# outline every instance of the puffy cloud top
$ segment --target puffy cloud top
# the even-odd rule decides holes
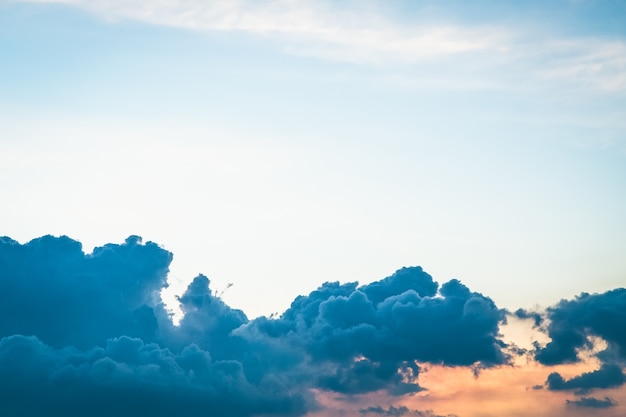
[[[237,332],[243,336],[279,344],[285,348],[306,353],[305,359],[307,366],[316,368],[317,385],[322,388],[345,393],[360,393],[383,389],[399,395],[422,390],[417,383],[420,362],[435,363],[450,366],[468,366],[479,363],[483,366],[492,366],[506,363],[508,359],[502,349],[504,345],[498,338],[498,326],[505,314],[487,297],[471,291],[456,279],[444,284],[438,293],[438,284],[419,267],[401,269],[383,280],[359,288],[357,283],[326,283],[308,295],[298,297],[278,320],[259,319],[245,325]]]
[[[555,306],[547,309],[547,316],[550,320],[547,330],[552,341],[537,352],[536,358],[539,362],[549,365],[579,361],[578,350],[589,345],[589,336],[597,336],[608,342],[610,350],[623,360],[626,360],[626,333],[623,328],[626,321],[626,289],[620,288],[600,294],[591,294],[584,293],[573,300],[562,300]]]
[[[51,413],[73,416],[133,415],[240,416],[266,415],[299,416],[317,407],[312,388],[349,395],[379,391],[398,396],[423,391],[418,381],[423,364],[436,364],[452,367],[490,367],[509,363],[508,347],[499,337],[499,327],[506,315],[490,298],[473,291],[455,278],[441,285],[419,267],[402,268],[386,278],[369,284],[326,282],[310,294],[297,297],[281,317],[249,320],[244,313],[225,304],[210,288],[210,279],[199,274],[178,299],[185,316],[174,326],[160,298],[160,291],[167,286],[167,273],[173,255],[156,244],[131,235],[123,244],[107,244],[86,255],[80,243],[67,237],[46,236],[21,244],[7,237],[0,238],[0,377],[0,415],[36,416]],[[626,321],[626,290],[620,289],[597,295],[584,294],[572,301],[562,301],[547,311],[547,331],[552,340],[535,355],[544,365],[578,360],[577,351],[589,343],[589,336],[600,336],[610,347],[600,355],[603,365],[599,370],[566,380],[554,372],[547,380],[548,389],[583,391],[624,384],[622,366],[626,344],[620,325]],[[370,408],[363,412],[420,414],[414,410]],[[576,406],[600,406],[604,404],[582,399]],[[532,313],[538,327],[543,317]],[[518,317],[532,317],[520,310]]]
[[[165,286],[172,254],[151,242],[143,244],[139,237],[131,236],[122,244],[109,244],[95,249],[91,255],[83,253],[81,244],[67,237],[44,236],[22,245],[9,238],[0,238],[0,364],[0,414],[8,416],[39,416],[44,415],[89,416],[203,416],[300,415],[313,406],[311,395],[305,387],[287,385],[287,381],[267,375],[250,379],[245,368],[260,369],[259,362],[243,355],[243,341],[228,334],[248,320],[241,311],[231,309],[210,293],[208,279],[203,276],[196,277],[180,300],[185,316],[179,327],[173,326],[158,294]]]
[[[104,344],[107,339],[122,335],[137,337],[150,342],[155,340],[157,328],[157,317],[154,308],[160,305],[159,291],[167,285],[168,267],[172,259],[172,254],[151,242],[142,245],[140,237],[130,236],[124,244],[109,244],[95,249],[91,255],[84,254],[80,243],[67,237],[44,236],[21,245],[9,238],[1,238],[0,243],[0,315],[6,319],[0,320],[0,335],[24,334],[35,335],[44,342],[56,347],[69,345],[85,348]]]
[[[622,368],[626,358],[626,333],[623,328],[626,321],[626,289],[620,288],[600,294],[591,294],[584,293],[572,300],[562,300],[556,305],[547,309],[546,315],[549,320],[546,330],[551,339],[547,346],[536,348],[535,357],[540,363],[550,365],[580,362],[579,351],[593,347],[591,336],[601,337],[607,344],[607,348],[597,354],[602,364],[598,370],[587,372],[566,381],[558,372],[551,373],[546,382],[550,390],[572,390],[582,393],[597,389],[613,388],[623,385],[626,381]]]

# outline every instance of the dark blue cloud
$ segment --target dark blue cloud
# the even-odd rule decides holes
[[[241,310],[232,309],[212,293],[209,286],[210,282],[206,276],[200,274],[191,283],[183,295],[178,298],[184,316],[180,322],[178,327],[174,328],[174,336],[169,343],[181,343],[185,345],[191,343],[196,343],[212,352],[213,356],[219,358],[227,358],[235,355],[234,348],[238,347],[240,351],[242,347],[242,341],[232,338],[231,332],[249,321],[246,316]]]
[[[127,417],[140,415],[170,417],[175,415],[196,416],[248,416],[260,413],[287,415],[300,415],[307,409],[303,398],[294,399],[287,388],[274,386],[270,384],[255,386],[247,381],[240,363],[233,361],[214,361],[209,353],[194,345],[189,345],[177,354],[154,343],[146,344],[141,340],[124,336],[109,340],[105,346],[84,350],[70,348],[54,349],[33,336],[14,335],[0,339],[0,394],[0,415],[24,417],[50,415],[108,417],[113,415]]]
[[[373,406],[365,408],[359,410],[359,413],[365,415],[374,415],[390,417],[415,416],[418,417],[458,417],[453,414],[449,414],[445,416],[436,414],[431,410],[427,410],[423,411],[419,410],[412,410],[405,406],[393,407],[395,406],[389,406],[388,408],[384,408],[380,406]]]
[[[438,284],[434,282],[431,276],[425,272],[419,267],[413,268],[403,268],[397,271],[391,276],[362,287],[361,291],[366,294],[369,300],[375,305],[387,299],[392,296],[404,293],[410,290],[414,291],[422,297],[433,296],[437,294]]]
[[[392,406],[386,409],[380,406],[373,406],[365,408],[359,410],[359,414],[373,414],[382,416],[386,416],[399,417],[403,416],[409,412],[409,409],[405,406],[396,407]]]
[[[166,285],[168,269],[173,255],[152,242],[141,244],[141,238],[134,236],[129,237],[124,244],[110,244],[97,248],[89,255],[84,254],[80,243],[66,237],[45,236],[21,245],[8,238],[0,238],[0,316],[8,318],[0,321],[0,336],[16,334],[35,335],[44,342],[55,347],[70,345],[85,348],[104,343],[108,338],[123,335],[142,338],[147,341],[154,341],[156,337],[158,315],[163,313],[159,293]]]
[[[577,407],[586,408],[597,408],[597,409],[614,407],[618,404],[612,399],[606,396],[603,400],[591,397],[583,397],[577,400],[566,400],[566,404]]]
[[[626,383],[626,378],[622,369],[626,358],[626,333],[623,328],[626,321],[626,289],[620,288],[600,294],[591,294],[584,293],[572,300],[562,300],[554,306],[547,309],[546,314],[549,323],[545,329],[551,340],[545,347],[536,346],[535,355],[536,360],[546,365],[553,365],[565,363],[574,363],[580,361],[579,351],[593,347],[592,336],[602,338],[607,344],[607,348],[596,355],[602,364],[599,370],[582,374],[566,381],[559,373],[551,373],[546,382],[549,390],[574,390],[581,393],[596,389],[602,389],[620,386]]]
[[[550,374],[546,382],[548,389],[553,390],[575,390],[582,393],[595,389],[613,388],[621,385],[626,382],[626,378],[620,366],[613,364],[603,364],[600,369],[591,372],[583,373],[566,381],[560,374],[555,372]]]
[[[504,350],[505,345],[498,339],[498,326],[506,316],[488,297],[472,292],[456,279],[440,286],[419,267],[401,269],[391,276],[377,282],[360,287],[355,283],[326,283],[307,296],[299,296],[281,317],[275,320],[254,320],[237,331],[241,336],[274,343],[305,354],[304,360],[307,367],[315,369],[317,387],[347,394],[363,393],[383,389],[392,394],[401,395],[422,390],[417,381],[420,362],[441,364],[447,366],[494,366],[507,363],[508,358]]]
[[[526,310],[521,308],[519,308],[512,314],[516,317],[520,319],[529,319],[533,320],[534,324],[533,327],[537,328],[538,327],[542,324],[544,319],[542,315],[540,313]]]
[[[300,415],[316,407],[311,388],[346,394],[356,394],[382,390],[396,396],[424,390],[418,383],[421,363],[488,367],[508,363],[507,348],[499,339],[498,326],[506,317],[492,300],[454,280],[440,285],[419,267],[403,268],[387,278],[367,285],[326,283],[310,294],[296,298],[288,310],[277,319],[262,317],[250,321],[243,312],[230,307],[211,291],[209,278],[199,274],[178,299],[185,317],[175,327],[159,296],[165,286],[172,254],[151,242],[144,243],[134,235],[121,244],[106,244],[85,255],[80,243],[66,237],[45,236],[22,245],[9,238],[0,238],[0,381],[0,415],[32,416],[61,414],[66,416],[153,415],[217,416]]]
[[[562,300],[555,306],[547,309],[547,317],[549,321],[547,331],[551,341],[545,347],[538,349],[535,357],[540,362],[547,365],[578,362],[578,349],[591,346],[589,336],[596,336],[601,338],[609,344],[609,349],[622,359],[626,361],[626,333],[623,328],[626,321],[626,289],[620,288],[600,294],[591,294],[584,293],[572,300]]]
[[[63,415],[68,417],[81,416],[142,415],[165,416],[248,416],[260,414],[288,416],[302,414],[315,406],[307,385],[295,385],[287,379],[270,374],[262,359],[246,352],[250,345],[244,339],[231,336],[230,331],[249,321],[241,311],[232,309],[211,293],[208,279],[202,275],[194,279],[180,299],[182,309],[186,314],[179,326],[173,326],[158,294],[165,287],[168,268],[173,255],[152,242],[143,244],[140,238],[132,236],[122,244],[109,244],[95,249],[91,255],[83,253],[80,243],[66,237],[45,236],[22,245],[8,238],[0,238],[0,367],[0,415],[17,416]]]

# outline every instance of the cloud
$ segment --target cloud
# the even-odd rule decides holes
[[[274,42],[287,53],[334,61],[384,66],[440,63],[417,78],[427,78],[426,86],[435,82],[443,88],[464,79],[463,88],[502,88],[517,85],[544,88],[547,82],[553,84],[566,82],[568,86],[606,92],[625,92],[626,86],[623,70],[626,61],[626,43],[620,39],[587,36],[559,38],[550,32],[537,33],[536,26],[530,29],[522,24],[513,25],[509,16],[502,16],[508,24],[465,22],[441,17],[413,21],[399,20],[385,3],[376,1],[339,3],[327,1],[287,1],[283,0],[211,2],[195,0],[175,0],[164,2],[133,0],[118,2],[103,0],[22,0],[33,3],[58,3],[83,8],[112,20],[129,19],[160,25],[193,30],[245,33]],[[459,72],[450,71],[458,66]]]
[[[256,2],[236,0],[227,3],[217,2],[174,0],[166,2],[156,2],[141,0],[131,0],[123,2],[72,0],[26,0],[32,2],[60,3],[80,7],[112,19],[132,19],[159,25],[195,30],[246,33],[279,41],[290,53],[301,54],[339,61],[374,62],[417,62],[444,56],[463,54],[474,51],[496,51],[501,42],[509,36],[505,28],[463,26],[448,24],[409,26],[398,25],[391,20],[385,7],[375,2],[339,5],[329,1],[303,1],[267,0]]]
[[[555,306],[547,309],[547,317],[549,321],[547,332],[551,340],[545,347],[538,348],[535,357],[541,363],[548,365],[579,362],[578,350],[591,346],[590,336],[598,336],[608,343],[608,350],[603,353],[605,357],[612,351],[618,359],[626,360],[626,334],[623,330],[623,325],[626,321],[626,289],[620,288],[600,294],[591,294],[584,293],[572,300],[562,300]]]
[[[521,308],[519,308],[512,314],[516,317],[520,319],[530,319],[534,321],[533,327],[536,328],[540,326],[543,322],[543,317],[540,313],[536,312],[529,311]]]
[[[374,414],[384,416],[389,416],[398,417],[403,416],[409,412],[408,408],[404,406],[397,407],[391,406],[387,409],[385,409],[380,406],[372,406],[367,408],[361,409],[359,411],[360,414]]]
[[[108,244],[94,249],[93,254],[83,254],[80,243],[66,237],[44,236],[22,245],[9,238],[0,238],[0,350],[0,395],[3,399],[0,409],[3,415],[41,415],[54,412],[68,416],[141,415],[168,416],[174,415],[203,416],[209,411],[214,416],[248,416],[260,414],[288,416],[301,415],[315,406],[307,385],[295,385],[280,376],[268,374],[261,358],[246,354],[246,341],[228,334],[248,320],[242,312],[230,308],[210,292],[208,279],[202,275],[194,279],[180,299],[185,316],[178,327],[173,325],[159,297],[159,293],[166,285],[167,273],[172,254],[151,242],[143,244],[139,237],[131,236],[122,244]]]
[[[405,406],[393,407],[395,406],[390,406],[386,409],[380,406],[372,406],[358,410],[359,413],[364,415],[371,414],[382,416],[397,417],[407,416],[428,417],[456,417],[456,415],[450,414],[445,416],[436,414],[431,410],[427,410],[423,411],[419,410],[412,410]]]
[[[593,354],[600,360],[601,366],[598,370],[587,372],[567,380],[555,371],[549,375],[546,382],[548,389],[553,391],[568,390],[584,393],[596,389],[604,389],[622,386],[626,381],[626,377],[622,369],[626,356],[626,335],[623,331],[623,324],[626,320],[626,289],[619,288],[600,294],[591,294],[584,293],[572,300],[562,300],[554,306],[547,309],[546,314],[548,321],[547,327],[544,328],[551,340],[545,347],[536,346],[535,357],[538,362],[547,365],[554,365],[568,363],[576,363],[581,361],[580,352],[585,350],[590,351],[594,348],[593,337],[598,337],[607,343],[606,349]]]
[[[584,373],[566,381],[559,373],[551,373],[548,377],[546,383],[549,389],[554,391],[559,390],[576,390],[581,393],[600,388],[611,388],[620,386],[626,382],[626,378],[620,366],[613,364],[603,364],[601,368],[595,371]]]
[[[614,407],[618,404],[615,401],[608,397],[603,400],[590,397],[583,397],[577,400],[566,400],[566,404],[577,407],[586,408],[607,408]]]
[[[246,316],[241,310],[231,308],[218,297],[213,294],[209,287],[210,281],[205,275],[198,275],[191,283],[183,295],[178,297],[183,315],[178,327],[173,328],[169,343],[181,343],[185,345],[192,343],[196,343],[211,351],[214,356],[222,358],[232,356],[235,348],[242,348],[241,343],[237,343],[237,339],[231,338],[231,332],[249,321]]]
[[[192,344],[177,354],[156,344],[144,344],[141,340],[124,336],[108,340],[105,346],[84,350],[67,347],[60,349],[52,348],[33,336],[14,335],[0,339],[0,390],[3,399],[0,403],[1,415],[18,416],[55,415],[100,417],[115,415],[127,417],[139,415],[166,417],[175,415],[198,416],[249,416],[261,413],[284,415],[301,415],[306,408],[303,398],[293,398],[287,388],[269,385],[253,386],[246,379],[241,364],[235,361],[213,361],[209,353]]]
[[[95,249],[92,254],[87,255],[83,253],[81,244],[67,237],[44,236],[22,245],[8,238],[0,238],[0,259],[3,277],[0,281],[0,313],[5,319],[0,322],[0,336],[16,334],[35,335],[44,342],[55,347],[70,345],[85,348],[104,343],[107,339],[121,335],[141,338],[146,341],[154,341],[156,337],[159,315],[166,315],[158,294],[167,284],[168,267],[172,259],[172,254],[151,242],[142,245],[140,237],[131,236],[122,244],[108,244]]]
[[[626,77],[624,77],[624,69],[626,65],[626,43],[619,40],[607,40],[603,42],[587,39],[553,42],[554,49],[559,50],[561,56],[559,60],[543,70],[539,71],[540,77],[552,81],[560,79],[571,80],[580,85],[603,91],[624,91],[626,87]]]
[[[508,362],[504,344],[498,338],[498,327],[505,314],[487,297],[471,291],[456,279],[441,286],[419,267],[403,268],[387,278],[359,287],[357,283],[326,283],[308,295],[298,297],[278,320],[263,317],[250,321],[242,311],[229,307],[210,288],[210,280],[204,275],[197,276],[178,299],[184,315],[179,324],[174,326],[158,294],[166,286],[171,253],[134,235],[121,244],[107,244],[86,255],[80,243],[67,237],[44,236],[23,244],[6,237],[0,239],[0,380],[0,396],[11,399],[0,406],[5,415],[38,415],[49,409],[65,415],[206,415],[209,409],[212,415],[300,415],[317,407],[311,389],[346,394],[357,394],[383,390],[394,396],[411,394],[425,389],[418,384],[421,363],[435,363],[447,366],[496,366]],[[27,400],[37,391],[38,401]]]
[[[86,255],[80,243],[67,237],[44,236],[23,244],[6,237],[0,238],[0,385],[0,396],[9,399],[0,405],[0,413],[8,415],[39,415],[50,410],[67,415],[193,415],[240,416],[264,415],[299,416],[317,408],[315,390],[350,396],[378,392],[393,396],[409,395],[428,389],[419,383],[423,367],[431,364],[472,369],[497,367],[511,362],[512,349],[500,339],[499,328],[507,316],[488,296],[472,291],[455,278],[441,285],[420,267],[403,268],[388,277],[368,284],[327,282],[307,295],[298,296],[279,318],[260,317],[250,321],[242,311],[230,307],[211,290],[209,277],[198,275],[178,298],[184,317],[175,325],[158,295],[167,285],[168,267],[174,255],[152,242],[143,243],[142,238],[133,235],[120,244],[107,244]],[[567,379],[554,371],[545,382],[549,391],[572,391],[579,393],[622,386],[626,380],[622,367],[625,346],[620,324],[624,322],[626,289],[618,289],[602,294],[584,294],[573,300],[564,300],[547,310],[545,329],[552,341],[535,352],[538,361],[548,365],[580,361],[578,351],[591,346],[594,336],[607,341],[607,348],[597,354],[602,363],[598,370]],[[427,412],[394,406],[362,408],[362,414],[435,416]],[[518,310],[515,315],[537,320],[534,314]],[[580,399],[580,406],[594,407],[594,401]],[[36,391],[38,401],[28,401]]]
[[[306,354],[306,366],[316,370],[311,374],[318,375],[316,383],[319,388],[347,394],[364,393],[383,389],[393,395],[402,395],[423,390],[417,382],[420,369],[417,363],[434,363],[449,366],[472,366],[491,367],[507,363],[509,359],[504,350],[505,345],[498,337],[499,324],[506,316],[488,297],[471,291],[456,279],[440,286],[419,267],[401,269],[385,279],[360,287],[355,283],[326,283],[308,295],[298,297],[281,317],[275,320],[259,319],[242,326],[235,334],[251,340],[273,343]]]

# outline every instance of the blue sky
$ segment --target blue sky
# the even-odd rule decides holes
[[[623,416],[626,409],[626,255],[626,2],[606,0],[503,1],[161,0],[0,0],[0,219],[0,398],[0,414],[10,416],[171,416],[438,417],[533,416],[544,417]]]
[[[0,184],[4,197],[0,215],[5,220],[2,233],[23,242],[44,234],[69,235],[90,248],[138,234],[172,251],[171,293],[180,293],[198,272],[206,273],[218,289],[233,283],[223,297],[251,316],[283,311],[296,295],[309,292],[325,280],[372,282],[402,266],[421,265],[437,279],[459,278],[473,289],[487,293],[506,308],[545,306],[583,291],[603,291],[623,284],[626,262],[626,37],[623,1],[485,2],[275,2],[125,2],[73,1],[5,2],[0,7]]]

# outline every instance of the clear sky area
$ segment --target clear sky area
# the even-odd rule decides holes
[[[50,415],[83,416],[115,415],[372,417],[381,416],[623,416],[626,411],[626,177],[626,2],[617,0],[491,1],[125,0],[0,0],[0,237],[0,312],[11,319],[0,325],[0,392],[16,400],[0,407],[2,416]],[[19,402],[37,388],[42,397],[32,405]],[[80,386],[82,402],[76,404],[72,389]],[[39,366],[19,368],[20,360]]]

